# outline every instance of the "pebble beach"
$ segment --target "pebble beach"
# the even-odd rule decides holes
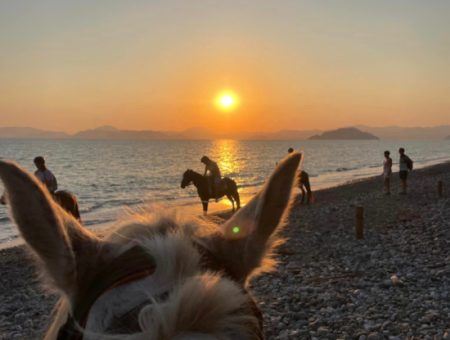
[[[289,222],[280,235],[288,240],[277,249],[276,256],[279,263],[277,271],[255,278],[250,285],[264,315],[266,339],[357,339],[361,340],[402,339],[450,339],[450,162],[412,171],[409,175],[407,196],[399,195],[401,185],[396,172],[391,179],[392,196],[384,196],[381,176],[368,178],[315,192],[316,203],[307,206],[296,203],[289,217]],[[0,250],[0,340],[13,339],[42,339],[51,321],[51,312],[57,300],[56,296],[46,293],[40,286],[32,259],[23,245]],[[364,206],[364,239],[355,239],[355,206]],[[437,181],[444,181],[443,198],[437,195]],[[230,216],[227,212],[213,217],[221,222]]]

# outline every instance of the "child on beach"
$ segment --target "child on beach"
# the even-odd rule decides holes
[[[392,159],[388,156],[390,156],[390,152],[385,150],[384,154],[385,158],[383,166],[383,171],[382,176],[384,179],[385,195],[390,195],[390,177],[392,173]]]

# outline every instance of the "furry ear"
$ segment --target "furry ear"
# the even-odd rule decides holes
[[[244,280],[256,269],[260,266],[266,254],[270,252],[274,241],[273,235],[278,227],[282,222],[289,209],[292,188],[297,181],[297,173],[303,154],[297,152],[288,156],[277,166],[260,192],[243,208],[223,226],[223,236],[213,241],[215,250],[227,266],[239,280]]]
[[[75,295],[77,282],[76,261],[73,245],[77,246],[83,242],[96,240],[93,236],[85,230],[73,217],[68,215],[60,206],[55,203],[47,189],[30,173],[22,169],[15,163],[8,161],[0,161],[0,177],[4,184],[7,198],[10,208],[10,215],[17,225],[23,238],[43,262],[45,268],[54,282],[55,286],[66,293],[69,297]]]

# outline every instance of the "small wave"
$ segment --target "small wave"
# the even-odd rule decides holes
[[[6,243],[14,240],[18,239],[19,236],[17,235],[9,235],[4,238],[0,238],[0,244]]]
[[[104,219],[102,220],[97,220],[87,221],[83,221],[83,225],[86,226],[91,226],[101,224],[108,223],[116,221],[115,219]]]
[[[0,218],[0,222],[6,222],[11,221],[9,217],[2,217],[4,218]]]
[[[264,181],[260,181],[262,182],[258,182],[249,184],[240,184],[239,183],[238,188],[244,188],[255,187],[264,185],[265,182]]]
[[[80,208],[80,212],[88,212],[102,208],[104,205],[101,203],[97,204],[95,204],[95,205],[82,208]]]
[[[341,167],[343,168],[339,168],[334,171],[338,172],[342,172],[356,170],[359,168],[351,168]]]

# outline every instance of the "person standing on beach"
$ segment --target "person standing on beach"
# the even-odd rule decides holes
[[[383,166],[383,171],[382,175],[384,179],[385,195],[390,195],[390,177],[392,173],[392,163],[393,165],[392,159],[388,156],[390,156],[390,152],[385,150],[384,154],[385,158]]]
[[[406,195],[408,171],[413,169],[412,168],[412,161],[405,153],[405,149],[400,147],[399,152],[400,156],[399,165],[399,175],[402,185],[402,189],[401,195]]]
[[[39,156],[34,159],[34,163],[37,169],[35,173],[35,175],[47,188],[50,192],[51,194],[55,194],[54,193],[57,188],[56,180],[55,177],[51,171],[46,168],[45,161],[44,157],[40,156]]]

